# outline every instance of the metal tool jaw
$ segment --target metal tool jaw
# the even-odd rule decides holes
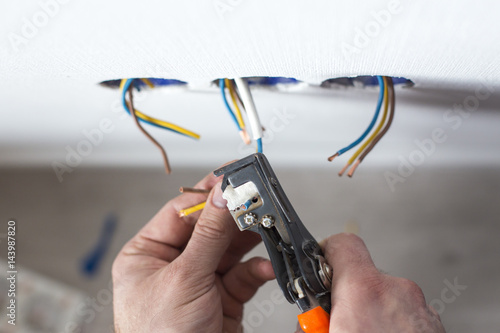
[[[228,208],[240,230],[250,230],[260,234],[268,252],[276,275],[277,281],[287,300],[291,303],[296,303],[303,313],[320,305],[326,312],[330,313],[330,293],[332,270],[325,260],[319,245],[302,223],[285,194],[266,157],[260,153],[256,153],[214,171],[215,176],[224,175],[222,185],[223,196],[227,201]]]

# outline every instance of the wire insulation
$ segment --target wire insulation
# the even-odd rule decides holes
[[[201,137],[198,134],[176,125],[150,116],[148,116],[136,109],[135,108],[135,113],[141,122],[147,123],[154,126],[172,131],[195,139],[199,139]],[[120,88],[122,92],[122,104],[127,113],[132,115],[126,101],[126,93],[131,85],[133,84],[134,79],[122,79],[120,84]]]
[[[145,78],[141,78],[140,80],[144,83],[150,88],[153,89],[155,86],[154,85],[149,79]]]
[[[389,129],[393,121],[394,116],[395,112],[395,95],[394,86],[392,78],[388,77],[387,79],[388,89],[388,97],[390,106],[390,110],[389,117],[384,128],[363,152],[360,156],[357,161],[350,170],[348,174],[349,177],[353,177],[352,176],[357,167],[372,150],[375,146],[385,135]]]
[[[374,139],[378,134],[381,130],[382,128],[385,124],[388,113],[388,106],[389,102],[388,97],[388,86],[386,77],[383,77],[384,85],[384,109],[382,118],[374,131],[370,136],[358,149],[351,157],[348,161],[348,164],[351,165],[356,159],[364,150]]]
[[[137,116],[137,111],[136,111],[132,113],[132,116],[136,124],[140,130],[154,145],[158,147],[158,148],[161,152],[164,162],[166,173],[169,174],[171,173],[171,170],[167,155],[165,150],[158,141],[151,136],[142,126]],[[127,89],[129,99],[128,103],[129,107],[131,110],[135,110],[133,102],[133,92],[132,94],[133,87],[129,86],[128,91]]]
[[[241,129],[245,129],[245,125],[243,120],[241,111],[238,105],[238,104],[235,94],[236,96],[232,82],[228,79],[225,79],[225,85],[228,87],[235,111],[235,115],[237,119]]]
[[[249,88],[247,81],[238,77],[234,79],[245,109],[247,113],[249,123],[251,128],[253,140],[259,140],[263,136],[261,123]]]
[[[257,144],[257,152],[259,153],[263,153],[262,138],[260,138],[256,140]]]
[[[344,148],[340,149],[337,153],[329,157],[328,160],[331,161],[336,157],[341,155],[348,151],[359,144],[368,134],[372,129],[375,124],[379,114],[382,104],[384,95],[384,91],[385,87],[383,79],[381,76],[377,76],[378,84],[379,82],[380,90],[379,95],[374,115],[367,129],[363,132],[361,136],[349,145]]]
[[[235,114],[231,108],[228,102],[225,90],[225,79],[219,79],[219,82],[220,90],[223,100],[225,106],[227,110],[232,118],[238,129],[238,131],[241,131],[242,129]]]
[[[178,212],[180,218],[181,217],[187,216],[204,208],[206,204],[206,202],[203,202],[199,204],[185,209],[183,209]]]

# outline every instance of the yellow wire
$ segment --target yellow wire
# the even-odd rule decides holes
[[[174,124],[155,118],[154,118],[143,113],[136,109],[135,108],[136,115],[140,118],[151,122],[155,124],[169,128],[196,139],[200,139],[200,135],[196,133],[186,129]]]
[[[193,138],[198,139],[200,138],[200,135],[196,133],[171,123],[152,117],[147,115],[136,109],[134,110],[138,118],[145,120],[160,126],[166,127]],[[126,79],[122,79],[120,85],[120,89],[123,93],[124,84],[125,86]]]
[[[388,94],[387,81],[386,77],[383,77],[384,85],[384,110],[382,119],[379,124],[375,130],[371,135],[362,145],[351,157],[348,161],[348,165],[351,165],[356,159],[363,151],[374,139],[380,131],[385,123],[386,118],[388,113]]]
[[[148,87],[152,89],[153,87],[154,89],[154,85],[149,79],[145,78],[141,78],[140,80],[145,83]]]
[[[242,114],[237,102],[236,95],[234,88],[231,82],[226,78],[225,81],[225,85],[228,87],[232,101],[236,111],[235,114],[236,117],[238,122],[241,129],[245,129],[245,125],[242,116]]]
[[[125,84],[127,80],[128,79],[122,79],[120,83],[120,88],[119,86],[120,91],[124,92],[123,91],[123,89]]]
[[[179,217],[187,216],[204,208],[206,204],[206,202],[203,202],[199,204],[179,211]]]

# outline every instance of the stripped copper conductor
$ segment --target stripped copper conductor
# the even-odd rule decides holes
[[[210,193],[210,190],[208,189],[200,189],[189,187],[180,187],[179,190],[180,193],[199,193],[206,194]]]

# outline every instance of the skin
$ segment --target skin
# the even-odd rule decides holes
[[[201,194],[183,194],[167,203],[153,219],[133,238],[125,245],[115,260],[112,270],[114,290],[114,308],[115,328],[116,332],[241,332],[240,324],[243,313],[243,304],[249,300],[263,283],[274,278],[274,273],[270,261],[260,258],[254,258],[242,263],[241,258],[260,242],[260,236],[250,232],[240,232],[229,213],[221,196],[219,179],[210,174],[196,185],[197,188],[212,189],[203,212],[180,218],[177,211],[204,201],[208,196]]]
[[[242,332],[241,321],[243,314],[243,306],[265,282],[274,279],[274,274],[270,261],[262,258],[254,258],[242,263],[241,258],[260,242],[260,236],[251,232],[240,232],[229,213],[221,196],[219,179],[209,175],[196,184],[196,188],[211,189],[210,195],[186,193],[168,202],[123,248],[115,260],[112,268],[114,295],[114,319],[116,332],[168,332],[182,333],[213,332],[236,333]],[[440,333],[444,331],[437,313],[426,305],[422,291],[414,282],[382,274],[376,269],[363,241],[355,235],[339,234],[322,241],[326,259],[334,269],[330,332],[379,332]],[[207,204],[203,211],[182,218],[178,217],[178,211],[207,200]]]
[[[338,234],[328,238],[321,243],[327,262],[332,266],[334,273],[332,281],[332,308],[329,333],[358,333],[365,332],[396,333],[446,333],[438,314],[433,308],[427,305],[421,288],[413,281],[402,278],[390,276],[379,271],[374,264],[366,246],[361,238],[353,234]],[[297,332],[302,332],[298,326]]]

